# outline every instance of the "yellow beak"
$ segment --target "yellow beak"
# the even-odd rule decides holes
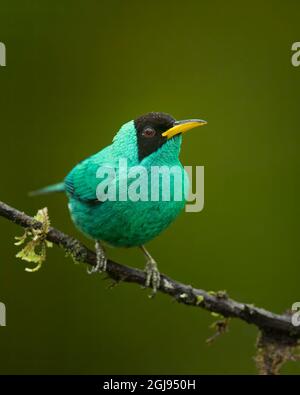
[[[207,124],[207,122],[203,120],[197,119],[191,119],[189,120],[185,120],[177,121],[175,122],[173,127],[162,133],[162,136],[166,137],[169,139],[174,136],[180,133],[184,133],[191,129]]]

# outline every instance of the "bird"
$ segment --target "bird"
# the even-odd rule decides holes
[[[67,195],[70,214],[75,225],[82,233],[95,242],[96,264],[89,272],[105,272],[107,267],[106,246],[121,247],[140,247],[146,259],[145,271],[146,275],[145,286],[152,288],[153,294],[159,289],[161,282],[160,274],[157,263],[146,248],[145,244],[156,237],[173,222],[185,206],[189,185],[189,180],[186,172],[179,158],[183,134],[191,129],[208,123],[201,119],[176,120],[173,116],[163,112],[149,112],[123,124],[114,137],[111,144],[80,162],[67,174],[63,181],[32,192],[31,196],[59,192],[63,192]],[[159,192],[155,199],[120,199],[120,190],[113,200],[107,198],[108,189],[120,185],[124,177],[128,177],[130,171],[137,168],[145,168],[146,185],[152,188],[156,186]],[[167,169],[178,168],[182,180],[176,184],[176,178],[171,178],[171,182],[167,183],[160,174],[156,181],[148,176],[153,169],[162,168]],[[106,188],[102,189],[99,197],[99,170],[103,172],[110,169],[114,174],[110,180],[106,180]],[[123,184],[126,194],[133,185],[134,179],[127,180],[127,184]],[[125,173],[118,166],[121,159],[126,161],[127,167]],[[168,199],[164,199],[161,192],[164,186],[169,194]],[[182,191],[181,197],[176,199],[175,195],[178,190]]]

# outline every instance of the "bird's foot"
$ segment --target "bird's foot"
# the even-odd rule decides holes
[[[151,296],[154,296],[159,288],[160,284],[160,274],[158,270],[156,261],[152,258],[147,261],[145,268],[146,276],[146,284],[145,282],[146,287],[151,287],[152,285],[153,291],[153,292]]]
[[[105,272],[107,267],[107,259],[105,253],[105,252],[99,241],[96,241],[95,243],[96,257],[96,265],[94,266],[90,269],[88,269],[88,274],[91,274],[97,272]]]
[[[153,291],[150,297],[153,297],[156,293],[159,288],[160,284],[160,274],[158,270],[156,261],[155,261],[147,250],[144,245],[141,245],[140,247],[144,254],[147,260],[145,268],[146,278],[145,286],[148,287],[152,287]]]

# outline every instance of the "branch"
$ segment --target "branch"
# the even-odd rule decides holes
[[[202,308],[211,312],[217,313],[225,317],[237,318],[254,325],[264,334],[275,341],[291,345],[295,345],[300,338],[300,326],[296,327],[292,325],[291,318],[289,314],[278,315],[264,309],[256,307],[250,304],[242,303],[229,298],[225,292],[221,292],[213,293],[184,284],[172,279],[165,275],[161,274],[161,283],[159,291],[174,298],[179,302],[188,305]],[[95,266],[96,264],[96,258],[95,253],[90,250],[76,239],[56,229],[51,227],[47,235],[47,240],[51,241],[73,255],[76,260]],[[107,274],[116,281],[122,281],[144,285],[145,283],[145,273],[138,269],[133,268],[108,260],[107,267]],[[25,228],[41,228],[42,224],[33,218],[6,204],[0,201],[0,216],[5,218]]]

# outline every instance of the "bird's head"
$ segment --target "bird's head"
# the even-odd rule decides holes
[[[161,156],[166,155],[175,155],[178,157],[180,151],[181,141],[181,135],[189,130],[204,125],[208,122],[198,119],[192,119],[177,121],[170,115],[162,112],[150,112],[135,119],[123,125],[115,137],[113,142],[119,156],[125,156],[135,162],[140,162],[154,154]]]

